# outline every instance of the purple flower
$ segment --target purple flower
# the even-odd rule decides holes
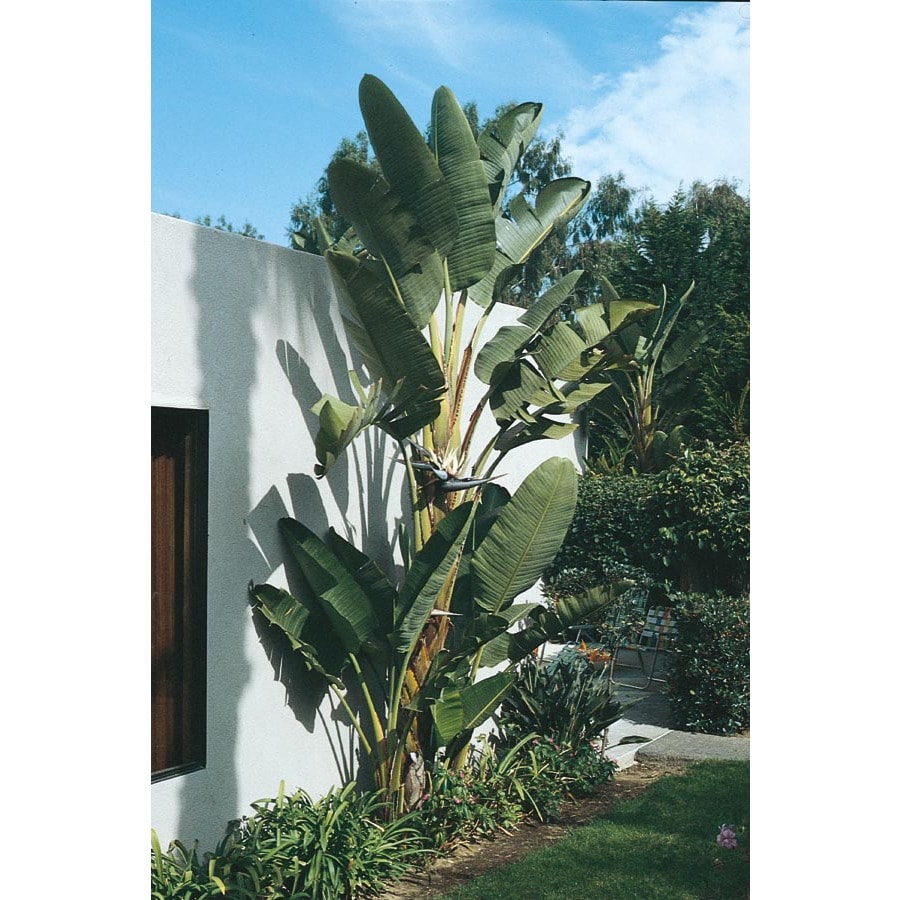
[[[716,838],[717,843],[722,847],[729,849],[734,849],[737,845],[736,833],[730,827],[723,824],[720,829],[720,831]]]

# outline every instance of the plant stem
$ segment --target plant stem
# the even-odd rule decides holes
[[[451,347],[453,336],[453,308],[452,304],[453,296],[450,285],[448,260],[445,258],[443,262],[444,289],[445,311],[445,323],[443,353],[444,370],[446,374],[450,372]]]
[[[358,719],[349,705],[344,695],[338,691],[336,687],[330,684],[329,686],[343,707],[348,716],[353,727],[356,732],[365,751],[371,757],[372,755],[372,748],[366,736]]]
[[[424,547],[425,539],[419,504],[420,499],[418,485],[405,444],[401,440],[400,445],[404,460],[406,471],[406,476],[410,495],[414,532],[414,545],[416,554]]]
[[[376,743],[381,749],[381,758],[376,761],[381,774],[381,782],[383,785],[387,777],[386,762],[386,742],[381,720],[377,712],[366,681],[362,673],[361,668],[355,654],[348,653],[349,659],[357,676],[365,701],[367,705]],[[371,757],[371,749],[368,753]]]

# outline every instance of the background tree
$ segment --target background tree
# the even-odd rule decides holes
[[[708,185],[696,181],[687,193],[679,189],[664,209],[651,201],[642,203],[617,239],[618,248],[603,257],[604,273],[623,296],[659,300],[664,285],[670,296],[680,296],[693,283],[695,287],[688,305],[674,327],[669,341],[673,348],[691,339],[691,335],[704,334],[703,344],[681,370],[677,379],[660,378],[658,400],[667,412],[670,426],[683,425],[691,435],[720,444],[749,437],[749,259],[750,205],[733,183],[723,181]]]
[[[295,248],[319,255],[323,255],[327,247],[347,231],[351,223],[340,214],[334,202],[326,168],[316,185],[315,190],[293,205],[290,215],[290,224],[286,232]],[[329,166],[337,160],[348,159],[367,167],[377,174],[381,174],[379,163],[371,152],[368,135],[365,131],[359,131],[353,139],[343,138],[331,158]]]
[[[255,226],[245,220],[243,227],[238,230],[222,213],[214,223],[210,215],[208,214],[197,217],[193,220],[195,224],[211,227],[217,230],[233,233],[261,241],[265,241],[265,235],[258,232]],[[182,218],[179,212],[162,214],[175,218]]]

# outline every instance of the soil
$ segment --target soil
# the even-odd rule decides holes
[[[478,877],[552,844],[568,835],[572,829],[585,825],[607,812],[614,804],[637,797],[662,776],[683,771],[678,765],[634,764],[617,774],[614,780],[600,787],[594,796],[570,801],[563,805],[561,819],[547,824],[529,820],[509,834],[499,833],[493,838],[457,847],[449,855],[434,859],[423,869],[408,875],[380,896],[386,900],[408,900],[412,898],[437,898]]]

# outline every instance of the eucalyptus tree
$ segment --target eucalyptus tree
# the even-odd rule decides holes
[[[450,90],[441,86],[433,96],[430,147],[393,93],[379,79],[366,74],[359,87],[360,109],[379,168],[348,155],[333,160],[326,173],[335,208],[352,226],[324,254],[346,308],[345,325],[364,365],[350,374],[356,398],[322,397],[313,408],[318,417],[316,477],[327,477],[336,460],[365,429],[378,428],[393,440],[409,493],[411,521],[400,530],[405,572],[397,585],[363,552],[332,529],[324,539],[293,518],[280,521],[281,529],[304,586],[297,596],[273,585],[250,586],[260,612],[288,638],[309,669],[320,674],[341,703],[395,812],[411,804],[413,774],[442,755],[452,765],[462,765],[473,729],[489,718],[512,683],[511,666],[547,639],[610,599],[604,591],[566,600],[551,611],[542,604],[514,602],[540,578],[561,545],[576,507],[577,475],[570,461],[551,457],[530,473],[512,495],[498,483],[498,466],[507,455],[532,442],[566,437],[577,428],[572,415],[610,385],[602,377],[608,358],[600,343],[657,307],[645,301],[616,301],[585,308],[576,323],[561,322],[557,313],[576,288],[582,273],[574,271],[551,283],[513,325],[485,331],[504,288],[546,238],[574,217],[590,195],[590,183],[570,175],[550,181],[530,200],[521,192],[507,196],[517,165],[539,128],[543,106],[533,102],[515,105],[476,138],[469,119]],[[479,422],[493,417],[492,437],[478,445]],[[349,700],[354,685],[363,702]]]
[[[234,226],[233,223],[227,220],[224,214],[220,215],[217,220],[213,221],[209,213],[202,216],[198,216],[193,220],[195,224],[213,228],[217,230],[231,233],[261,241],[265,241],[265,235],[260,233],[255,226],[245,220],[244,225],[239,229]],[[173,213],[164,213],[164,214],[178,219],[182,218],[179,212]]]
[[[606,257],[603,274],[624,294],[658,300],[664,289],[670,297],[678,297],[694,285],[689,304],[673,328],[669,343],[683,346],[702,333],[702,351],[680,365],[675,377],[663,377],[657,385],[659,403],[672,426],[682,425],[696,438],[725,442],[749,436],[750,202],[739,194],[735,184],[723,181],[710,184],[694,183],[688,191],[679,190],[664,207],[647,200],[638,205],[633,219],[616,239],[617,249]]]
[[[341,216],[335,205],[326,168],[316,185],[315,191],[297,201],[291,208],[290,223],[287,232],[292,247],[321,256],[329,245],[350,227],[350,222]],[[371,155],[368,137],[365,131],[359,131],[353,139],[343,138],[332,155],[331,163],[339,159],[352,159],[379,172],[378,161]]]

